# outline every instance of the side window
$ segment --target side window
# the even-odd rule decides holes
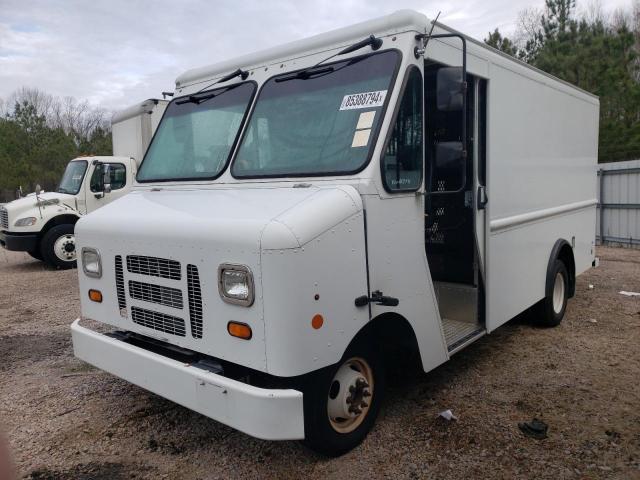
[[[126,167],[122,164],[114,163],[110,165],[111,190],[117,190],[123,188],[126,184]],[[93,192],[102,192],[103,189],[102,184],[102,179],[104,168],[104,163],[96,167],[92,175],[90,182],[90,190]]]
[[[420,186],[422,181],[423,161],[423,94],[422,78],[418,68],[412,67],[409,72],[391,133],[388,138],[381,163],[383,184],[388,192],[416,191]]]

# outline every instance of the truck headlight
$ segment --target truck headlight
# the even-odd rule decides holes
[[[20,227],[31,226],[35,224],[37,220],[36,217],[24,217],[26,218],[21,218],[17,220],[14,224],[15,227]]]
[[[83,247],[81,256],[82,262],[82,266],[84,273],[88,276],[96,278],[100,278],[102,274],[101,265],[101,258],[99,253],[96,249],[85,247]]]
[[[218,267],[218,286],[220,295],[225,302],[245,306],[251,306],[254,300],[254,286],[253,277],[250,269],[243,265],[223,264]]]

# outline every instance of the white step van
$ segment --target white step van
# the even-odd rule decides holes
[[[78,222],[76,230],[82,261],[79,277],[83,317],[71,325],[76,357],[213,419],[262,439],[300,439],[325,455],[341,455],[361,442],[373,425],[381,404],[389,355],[407,355],[414,348],[425,372],[433,369],[466,346],[532,306],[541,325],[558,325],[575,290],[576,276],[590,267],[594,257],[599,99],[412,11],[401,12],[183,74],[138,172],[136,185],[129,194]]]
[[[135,178],[137,169],[168,102],[163,100],[150,99],[115,114],[112,119],[113,156],[83,156],[71,160],[67,166],[57,189],[53,192],[41,192],[38,187],[35,192],[0,207],[0,245],[8,250],[23,251],[55,268],[67,269],[76,266],[76,253],[74,226],[79,218],[122,196],[130,190]]]

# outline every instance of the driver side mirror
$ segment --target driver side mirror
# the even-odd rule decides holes
[[[111,185],[110,164],[103,164],[103,176],[102,180],[103,186],[103,192],[104,194],[112,192],[111,191]]]
[[[458,191],[464,187],[466,173],[464,153],[462,142],[456,141],[440,142],[435,145],[433,168],[430,189],[433,192],[449,192]]]
[[[445,112],[459,111],[463,110],[464,81],[463,76],[463,67],[444,67],[437,70],[436,106],[439,111],[447,111]]]

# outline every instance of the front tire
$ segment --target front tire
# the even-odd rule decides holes
[[[52,227],[42,238],[40,252],[45,262],[54,268],[65,269],[74,268],[76,265],[76,254],[74,228],[74,224],[63,224]]]
[[[325,455],[334,457],[346,453],[361,443],[371,429],[378,414],[385,386],[385,378],[383,361],[375,348],[362,342],[350,348],[338,364],[314,373],[307,377],[303,390],[304,394],[305,443],[309,448]]]
[[[564,316],[567,305],[569,289],[569,277],[567,269],[564,263],[560,260],[556,259],[552,266],[546,288],[546,296],[537,306],[535,313],[535,322],[538,326],[545,327],[554,327],[560,324]]]
[[[37,249],[32,251],[27,252],[31,257],[37,260],[42,261],[43,259],[41,252]]]

